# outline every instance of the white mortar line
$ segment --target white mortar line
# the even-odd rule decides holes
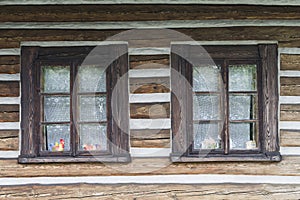
[[[171,152],[171,148],[135,148],[131,147],[130,150],[130,155],[133,157],[152,157],[150,158],[157,157],[169,157]]]
[[[19,130],[20,128],[20,123],[18,122],[0,122],[0,130]]]
[[[129,98],[129,102],[132,103],[149,103],[166,102],[170,102],[170,93],[152,93],[150,94],[130,94]]]
[[[0,151],[0,159],[5,158],[5,159],[9,158],[13,159],[14,158],[18,158],[19,154],[19,151]]]
[[[280,147],[280,151],[281,155],[287,156],[289,155],[300,156],[300,147]]]
[[[130,119],[130,128],[133,129],[170,129],[171,127],[171,120],[169,119],[165,119],[165,118],[163,119]]]
[[[0,49],[0,56],[4,56],[15,55],[20,55],[20,49],[18,48],[11,48],[7,49]]]
[[[128,42],[124,41],[24,41],[23,43],[22,41],[20,46],[35,46],[44,47],[61,46],[63,47],[68,46],[88,46],[107,45],[120,44],[124,44],[128,45]],[[47,22],[50,23],[52,22]],[[1,22],[0,25],[1,27]]]
[[[250,45],[267,44],[278,44],[278,41],[274,40],[222,40],[215,40],[213,41],[177,41],[171,42],[171,45],[183,45],[181,44],[190,45]]]
[[[129,78],[141,78],[158,77],[169,77],[170,75],[170,69],[131,69],[133,70],[129,70]]]
[[[300,130],[300,122],[290,121],[280,121],[280,129],[291,130]]]
[[[99,1],[91,0],[74,0],[70,1],[52,0],[25,0],[27,1],[21,0],[1,0],[0,5],[63,5],[86,4],[92,4],[90,5],[97,4],[186,4],[184,5],[193,4],[211,4],[215,5],[218,4],[225,5],[229,4],[238,5],[242,4],[243,5],[269,5],[273,6],[277,5],[279,6],[296,5],[300,5],[299,0],[275,0],[271,1],[267,0],[247,0],[249,1],[241,0],[184,0],[186,1],[178,0],[163,0],[165,1],[157,0],[145,0],[141,1],[137,0],[103,0]]]
[[[132,55],[169,55],[170,53],[170,48],[151,47],[147,47],[143,48],[129,48],[129,54]]]
[[[300,77],[300,71],[294,70],[281,70],[279,74],[281,77]],[[299,68],[300,70],[300,65]]]
[[[279,98],[280,104],[300,104],[300,96],[280,96]]]
[[[3,186],[23,185],[32,184],[51,185],[64,184],[75,184],[79,183],[96,184],[222,184],[226,183],[233,184],[235,183],[240,184],[300,184],[300,176],[291,176],[253,175],[226,175],[206,174],[204,175],[162,175],[140,176],[93,176],[61,177],[37,177],[15,178],[0,178],[0,185]]]
[[[281,54],[300,54],[300,48],[278,48],[278,53]]]
[[[114,29],[118,30],[123,29],[133,29],[137,28],[141,29],[156,28],[201,28],[224,27],[248,27],[252,26],[263,27],[277,26],[290,27],[296,27],[300,26],[300,20],[236,20],[226,19],[224,20],[178,20],[156,21],[130,21],[122,22],[118,21],[106,22],[100,21],[102,22],[4,22],[0,23],[0,29],[64,29],[88,29],[99,30]]]
[[[17,74],[0,74],[0,81],[20,81],[20,75],[19,73]]]
[[[20,97],[0,97],[0,104],[20,104]]]

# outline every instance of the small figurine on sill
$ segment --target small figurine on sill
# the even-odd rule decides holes
[[[60,151],[64,151],[64,146],[65,144],[64,139],[60,139],[60,140],[59,144],[58,142],[55,142],[55,144],[51,143],[50,144],[48,148],[48,150],[53,152]]]

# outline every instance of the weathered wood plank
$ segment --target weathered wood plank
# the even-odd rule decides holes
[[[169,56],[167,55],[150,55],[148,56],[130,56],[130,68],[133,69],[140,69],[157,68],[169,68]]]
[[[233,27],[215,28],[175,29],[172,30],[178,31],[188,36],[197,41],[238,40],[279,40],[279,47],[296,47],[300,46],[300,27],[277,27]],[[34,30],[0,30],[0,48],[19,48],[21,41],[92,41],[98,40],[97,41],[105,40],[109,37],[127,30],[38,30],[32,29]],[[131,48],[145,47],[145,45],[149,47],[170,47],[170,39],[175,38],[182,37],[182,35],[171,35],[170,31],[168,34],[162,35],[162,31],[153,30],[149,30],[147,35],[136,39],[129,39]]]
[[[226,19],[296,19],[300,19],[300,8],[289,6],[285,7],[277,6],[256,6],[224,5],[220,6],[206,5],[132,5],[61,5],[45,5],[43,6],[4,6],[0,7],[0,16],[1,22],[13,21],[17,22],[22,21],[101,21],[112,21],[153,20],[195,20]]]
[[[39,164],[18,164],[16,160],[0,160],[0,177],[28,177],[51,176],[93,176],[132,175],[155,175],[188,174],[232,174],[236,175],[240,174],[247,175],[283,175],[300,176],[300,157],[294,156],[283,156],[283,160],[280,162],[232,162],[226,162],[190,163],[182,163],[172,164],[168,158],[148,158],[133,159],[131,163],[125,164],[113,164],[91,163],[81,163],[73,164],[75,163]]]
[[[162,139],[166,139],[170,138],[170,130],[168,129],[159,130],[161,129],[155,129],[153,130],[132,130],[130,131],[130,135],[131,139],[157,139],[161,138]]]
[[[13,81],[4,81],[6,82],[0,81],[0,97],[18,97],[20,93],[19,82]]]
[[[282,77],[284,78],[280,78],[281,87],[280,91],[280,95],[283,96],[300,96],[300,78],[296,77],[288,77],[290,78]]]
[[[159,104],[131,104],[130,107],[130,117],[135,119],[140,118],[152,119],[159,118],[169,118],[170,116],[170,104],[168,103],[163,103]]]
[[[298,130],[281,130],[280,133],[280,145],[284,147],[299,147],[300,145],[300,131]]]
[[[18,56],[0,56],[0,73],[11,74],[20,73],[20,57]]]
[[[130,140],[131,146],[132,147],[149,148],[169,148],[170,146],[170,139],[145,139],[141,140],[137,139],[132,139]]]
[[[280,110],[280,120],[283,121],[300,121],[300,105],[296,104],[294,105],[290,105],[284,104],[286,105],[281,105],[280,108],[281,112]]]
[[[30,198],[47,199],[51,198],[60,199],[70,198],[71,199],[123,199],[148,200],[152,199],[163,200],[172,200],[209,199],[214,199],[218,200],[223,199],[280,199],[284,200],[291,199],[298,199],[300,194],[300,185],[278,184],[253,184],[249,185],[243,184],[174,184],[115,184],[111,185],[95,184],[71,184],[67,185],[36,185],[14,186],[4,186],[0,187],[0,198],[19,199]]]
[[[149,90],[154,92],[156,91],[160,93],[163,92],[168,92],[170,87],[170,79],[167,77],[163,77],[159,78],[132,78],[129,80],[130,88],[130,93],[146,93],[141,91],[146,91],[147,94],[147,87],[148,89]],[[154,88],[155,86],[155,90]]]
[[[0,122],[18,122],[19,120],[19,105],[0,105]]]
[[[18,150],[19,148],[19,138],[18,140],[19,135],[19,131],[17,130],[0,130],[0,150]]]
[[[280,58],[280,62],[281,66],[280,65],[281,70],[300,70],[300,55],[295,55],[281,54]]]

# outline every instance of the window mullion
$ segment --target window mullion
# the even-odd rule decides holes
[[[222,74],[224,78],[224,102],[223,100],[224,106],[224,154],[227,155],[229,154],[230,145],[229,126],[229,86],[228,65],[228,61],[226,60],[224,60],[223,65],[223,74]]]
[[[78,138],[77,140],[76,121],[77,117],[76,110],[72,109],[76,107],[77,102],[76,91],[77,93],[76,88],[74,88],[75,79],[76,75],[77,64],[76,62],[72,62],[70,68],[70,136],[71,150],[71,154],[72,156],[76,156],[77,152],[76,146],[77,142]],[[74,106],[75,104],[75,107]]]

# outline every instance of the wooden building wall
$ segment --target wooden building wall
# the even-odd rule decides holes
[[[263,199],[267,196],[271,199],[300,199],[300,193],[300,10],[300,6],[240,5],[189,5],[159,4],[129,5],[122,4],[114,5],[0,5],[0,198],[23,198],[27,197],[52,198],[68,197],[73,198],[93,198],[108,199],[112,198],[129,199],[195,199],[200,198],[229,199],[236,198]],[[130,164],[116,164],[112,167],[99,163],[61,164],[17,164],[17,157],[19,151],[20,93],[19,75],[20,71],[20,43],[26,41],[102,41],[123,31],[138,27],[148,28],[151,23],[161,28],[170,28],[186,35],[197,41],[267,40],[278,41],[279,48],[280,86],[280,144],[283,161],[276,163],[242,162],[214,163],[191,163],[171,164],[168,157],[158,158],[134,158]],[[233,175],[237,177],[250,175],[259,179],[269,175],[274,180],[281,177],[283,181],[276,184],[247,182],[243,184],[217,182],[201,184],[201,180],[193,184],[161,184],[157,183],[137,184],[125,184],[77,183],[61,185],[64,179],[56,184],[47,185],[31,184],[10,186],[9,182],[23,178],[72,177],[133,176],[152,177],[150,176],[187,175]],[[132,74],[148,71],[149,77],[141,76],[131,76],[129,81],[131,94],[169,94],[169,75],[162,72],[169,68],[169,56],[165,53],[154,55],[130,55],[130,69]],[[140,148],[170,148],[170,130],[167,126],[160,131],[151,128],[146,130],[132,128],[131,133],[131,147]],[[170,101],[158,102],[154,101],[147,102],[130,103],[130,117],[133,121],[154,119],[163,120],[170,120]],[[145,47],[143,42],[134,39],[130,42],[137,48]],[[151,75],[151,70],[162,70],[161,76]],[[156,40],[151,47],[160,47],[164,41]],[[295,178],[291,182],[284,183],[285,178]],[[145,173],[145,168],[151,169]],[[114,169],[116,165],[119,170]]]

